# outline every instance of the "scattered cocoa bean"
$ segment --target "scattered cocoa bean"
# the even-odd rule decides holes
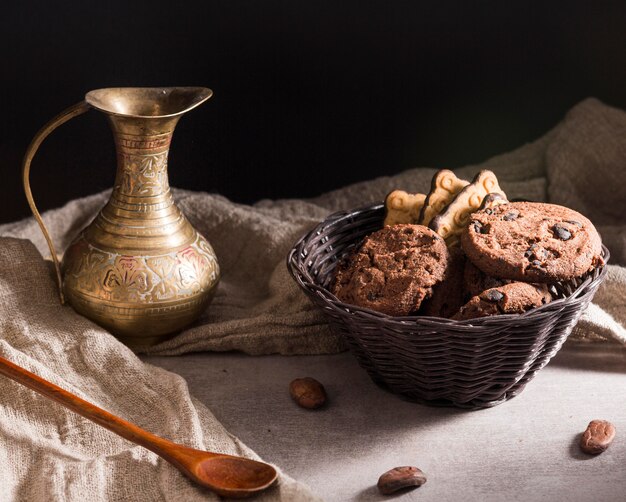
[[[424,473],[416,467],[410,466],[403,466],[401,467],[396,467],[386,472],[380,476],[377,485],[380,492],[385,495],[392,494],[403,489],[416,488],[424,484],[427,479]]]
[[[322,384],[313,378],[307,377],[295,379],[291,382],[289,388],[291,396],[298,405],[307,409],[315,409],[321,407],[326,401],[326,393]]]
[[[615,436],[615,427],[610,422],[603,420],[592,420],[587,427],[581,437],[580,446],[583,452],[590,454],[598,454],[603,452],[609,447]]]

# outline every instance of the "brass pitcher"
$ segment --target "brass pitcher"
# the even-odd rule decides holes
[[[168,152],[174,128],[182,115],[209,99],[213,91],[200,87],[173,87],[169,88],[112,88],[95,90],[87,93],[83,101],[69,108],[53,119],[38,132],[29,146],[23,162],[23,184],[30,207],[47,241],[56,269],[60,298],[64,304],[64,295],[76,311],[109,330],[127,344],[136,347],[152,345],[192,322],[204,311],[214,295],[220,276],[219,266],[211,245],[193,227],[175,204],[169,188],[167,167]],[[56,127],[92,108],[105,113],[111,124],[117,151],[117,170],[115,184],[109,201],[91,223],[79,234],[66,251],[60,266],[52,241],[33,200],[29,182],[30,164],[41,143]]]

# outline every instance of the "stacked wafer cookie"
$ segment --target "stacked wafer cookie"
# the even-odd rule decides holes
[[[445,169],[437,172],[433,177],[431,184],[431,191],[427,194],[411,194],[401,190],[396,190],[387,195],[385,202],[386,214],[384,224],[389,225],[400,223],[417,224],[427,226],[445,239],[448,246],[453,246],[458,244],[461,232],[467,225],[471,213],[483,209],[507,202],[506,196],[500,187],[497,178],[494,173],[488,170],[483,170],[478,173],[471,182],[457,178],[452,171]]]
[[[552,301],[550,285],[577,277],[602,264],[600,237],[591,222],[581,214],[565,207],[549,204],[526,202],[509,202],[494,173],[482,170],[470,181],[458,179],[451,170],[440,170],[434,175],[429,194],[413,194],[397,189],[386,196],[384,228],[368,236],[362,245],[338,267],[332,291],[342,301],[395,316],[403,316],[417,314],[461,320],[492,315],[521,313]]]

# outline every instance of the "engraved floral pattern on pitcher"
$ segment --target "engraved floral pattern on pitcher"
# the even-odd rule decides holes
[[[185,289],[193,293],[200,290],[203,277],[206,272],[208,261],[206,257],[200,254],[197,250],[192,247],[188,247],[177,254],[177,258],[180,264],[178,270],[180,284]]]
[[[176,260],[169,255],[146,258],[145,262],[148,268],[155,276],[153,280],[154,286],[150,293],[150,301],[155,302],[176,298],[178,294],[178,290],[172,278],[176,264]]]
[[[83,291],[90,294],[96,294],[99,290],[99,283],[93,280],[93,277],[97,276],[102,268],[105,267],[109,258],[107,254],[90,248],[89,244],[82,238],[78,238],[68,249],[65,262],[72,265],[65,271],[67,275],[75,278],[77,287]]]
[[[121,256],[115,259],[114,266],[106,271],[103,282],[103,289],[109,293],[112,300],[121,301],[139,301],[143,295],[151,288],[151,279],[145,268],[144,264],[140,263],[135,257]]]
[[[212,283],[218,280],[219,272],[219,268],[215,253],[211,245],[207,240],[203,239],[197,239],[196,244],[198,249],[205,257],[208,261],[206,268],[206,274],[208,274],[207,280]]]
[[[111,253],[95,248],[82,238],[75,242],[70,251],[72,266],[66,270],[66,280],[72,281],[74,289],[91,296],[102,292],[107,300],[137,303],[157,304],[189,297],[212,288],[219,279],[219,268],[211,247],[202,236],[197,236],[193,243],[181,250],[169,254],[154,256],[128,256]]]
[[[122,154],[120,163],[123,167],[120,188],[122,192],[128,195],[141,196],[152,196],[161,194],[168,188],[167,169],[167,161],[168,151],[160,153],[147,155]]]

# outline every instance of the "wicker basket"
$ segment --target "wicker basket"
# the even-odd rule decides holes
[[[287,261],[288,267],[295,280],[326,315],[333,331],[344,338],[360,364],[377,384],[407,399],[428,404],[472,408],[482,408],[496,405],[516,396],[540,369],[544,367],[560,348],[592,298],[607,272],[605,267],[596,270],[579,279],[554,285],[552,302],[522,314],[504,315],[461,321],[422,316],[393,317],[367,309],[342,303],[329,290],[335,266],[369,234],[381,228],[384,216],[384,207],[380,204],[352,211],[333,214],[297,242],[289,254]],[[603,258],[608,261],[609,251],[603,246]]]

